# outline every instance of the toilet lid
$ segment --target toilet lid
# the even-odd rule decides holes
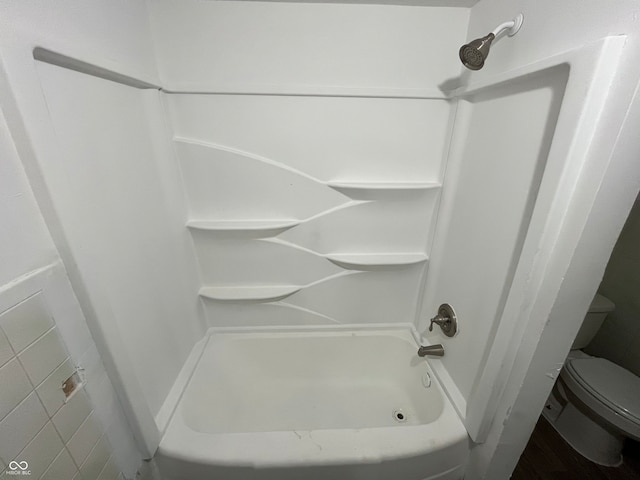
[[[640,423],[640,378],[627,370],[606,359],[594,357],[572,359],[568,363],[574,374],[574,378],[586,387],[601,401],[619,413]]]

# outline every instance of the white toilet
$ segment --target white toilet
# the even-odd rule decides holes
[[[600,295],[596,295],[582,325],[563,368],[547,408],[551,410],[554,403],[561,408],[558,415],[545,414],[555,428],[575,450],[593,462],[608,466],[619,466],[622,461],[621,452],[625,438],[640,440],[640,378],[623,368],[605,359],[591,356],[581,351],[593,338],[608,314],[615,308],[611,301]]]

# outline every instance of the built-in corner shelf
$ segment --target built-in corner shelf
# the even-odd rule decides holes
[[[299,224],[300,220],[288,219],[268,219],[264,220],[256,219],[248,219],[244,220],[191,220],[187,222],[187,227],[191,229],[198,230],[225,232],[262,232],[282,230],[286,230]]]
[[[344,268],[353,269],[368,269],[376,267],[384,267],[405,266],[422,263],[428,261],[428,255],[421,253],[383,253],[378,254],[327,254],[326,258],[335,264]]]
[[[442,187],[440,183],[433,182],[393,181],[388,182],[384,181],[341,181],[331,181],[327,182],[328,186],[336,190],[341,191],[355,190],[362,191],[384,191],[388,192],[417,191],[433,189]]]
[[[244,301],[258,301],[262,302],[275,301],[285,298],[299,291],[303,287],[292,285],[258,285],[254,286],[212,286],[200,288],[199,296],[214,300],[235,302]]]

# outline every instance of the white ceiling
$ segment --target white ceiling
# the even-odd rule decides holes
[[[480,0],[238,0],[241,1],[263,1],[276,2],[299,3],[330,3],[353,4],[377,4],[396,5],[415,6],[438,7],[470,7],[476,4]],[[229,1],[227,0],[217,0],[220,1]]]

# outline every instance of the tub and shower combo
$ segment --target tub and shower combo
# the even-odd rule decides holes
[[[60,242],[75,273],[74,285],[102,337],[143,457],[155,457],[162,480],[291,480],[295,479],[460,480],[475,448],[493,428],[499,381],[506,380],[508,363],[525,303],[538,294],[534,266],[543,278],[555,249],[543,243],[563,229],[564,203],[572,204],[564,172],[581,170],[584,154],[572,150],[578,124],[599,97],[584,100],[591,81],[608,87],[623,38],[610,38],[509,69],[462,76],[454,86],[446,78],[483,68],[493,44],[517,33],[523,22],[522,15],[463,45],[470,23],[467,7],[426,7],[290,2],[186,2],[159,0],[149,3],[161,79],[137,80],[136,71],[119,72],[117,62],[97,64],[35,44],[31,51],[36,66],[19,70],[41,93],[25,92],[13,81],[32,132],[39,131],[37,168],[45,185],[52,224],[60,226]]]
[[[445,370],[430,365],[430,359],[447,355],[442,344],[420,346],[422,337],[411,322],[387,325],[326,327],[213,328],[194,348],[157,418],[163,434],[156,457],[163,475],[172,480],[201,480],[216,478],[228,480],[345,479],[461,480],[470,448],[469,436],[447,390],[456,390]],[[218,315],[261,315],[256,303],[272,302],[281,312],[317,315],[318,308],[310,309],[308,303],[281,303],[302,289],[284,286],[257,287],[211,287],[200,290],[205,302]],[[399,201],[410,209],[424,195],[439,189],[439,184],[411,182],[323,182],[311,177],[312,182],[331,188],[356,201]],[[400,269],[423,268],[426,254],[355,254],[323,255],[325,259],[348,272],[329,277],[335,279],[353,274],[353,270],[393,275]],[[459,54],[463,64],[474,71],[482,68],[492,42],[502,31],[514,36],[523,21],[521,16],[501,25],[485,37],[463,46]],[[232,242],[242,227],[233,222],[217,225],[192,221],[196,247],[211,246],[204,238],[214,230]],[[455,313],[449,304],[443,304],[429,326],[430,331],[437,325],[445,336],[455,337],[458,327]],[[278,236],[301,222],[269,222],[244,224],[245,231],[261,231],[258,237]],[[262,241],[273,246],[292,248],[317,255],[301,245],[309,237],[293,237]],[[186,183],[193,177],[190,164],[184,164]],[[333,301],[326,291],[318,293],[326,305]],[[306,285],[305,292],[327,282],[323,280]],[[219,148],[211,145],[190,145],[190,149]],[[303,222],[307,224],[326,215],[326,211]],[[244,308],[229,307],[229,302],[244,303]],[[307,176],[286,167],[290,174]],[[262,158],[253,157],[259,162],[272,163]]]

